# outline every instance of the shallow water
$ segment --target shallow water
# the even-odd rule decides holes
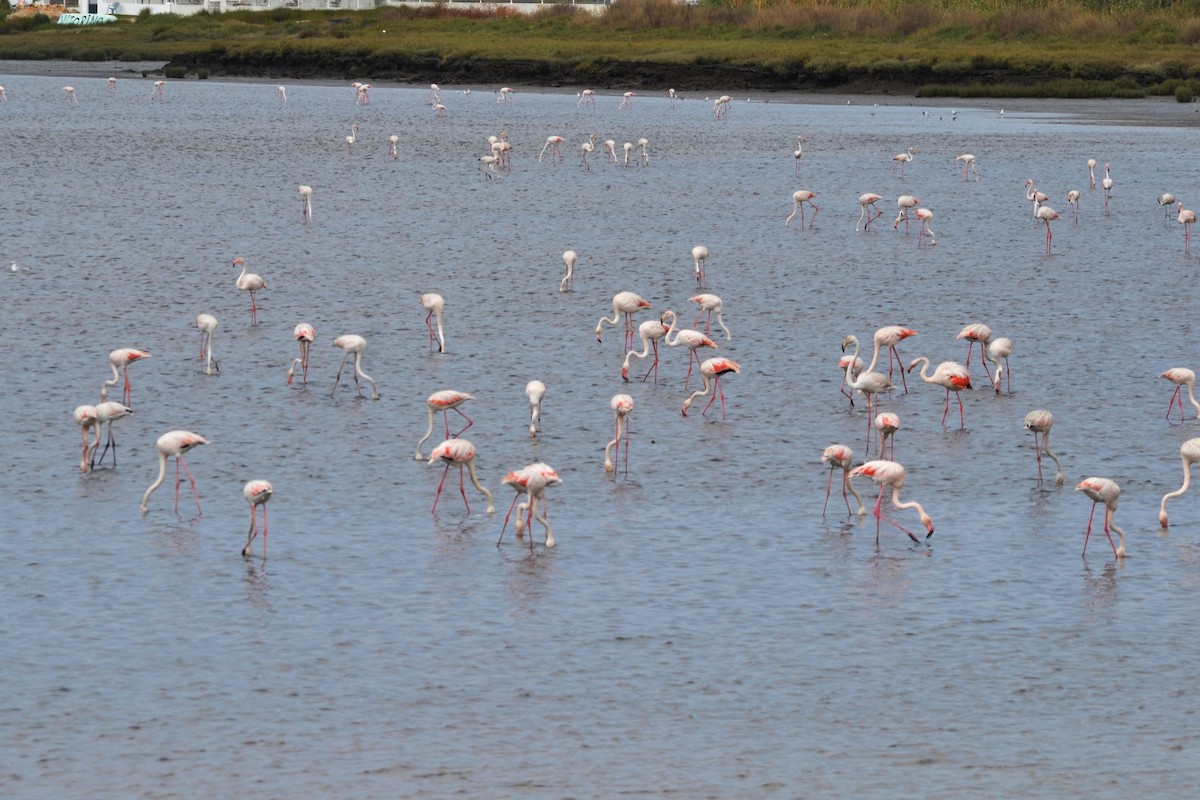
[[[575,95],[519,90],[505,107],[485,88],[442,87],[446,118],[433,117],[425,88],[375,87],[361,108],[348,86],[292,85],[282,106],[272,83],[168,82],[163,102],[150,101],[151,79],[72,78],[80,104],[65,104],[62,77],[1,72],[10,102],[0,104],[5,197],[0,255],[26,271],[0,275],[0,317],[8,329],[0,455],[7,488],[0,580],[5,669],[0,684],[0,793],[7,797],[637,797],[1182,796],[1200,780],[1195,696],[1200,510],[1191,494],[1174,501],[1169,531],[1156,524],[1158,498],[1181,483],[1177,447],[1200,427],[1164,420],[1168,366],[1195,366],[1197,263],[1155,199],[1166,190],[1192,206],[1194,108],[1168,101],[929,106],[905,98],[737,103],[719,123],[709,101],[636,96],[628,113],[602,92],[594,110],[577,108]],[[882,404],[902,417],[895,453],[910,473],[902,494],[927,508],[938,532],[924,544],[841,513],[836,493],[824,518],[823,447],[841,440],[863,457],[867,418],[838,394],[840,341],[894,323],[917,329],[901,355],[963,360],[959,329],[980,320],[1014,341],[1011,394],[993,394],[975,363],[976,391],[964,395],[967,430],[942,420],[943,391],[914,379]],[[693,320],[691,246],[708,245],[709,290],[722,296],[733,341],[713,336],[743,370],[722,380],[727,408],[682,416],[684,353],[663,347],[659,384],[620,382],[621,332],[591,333],[617,291],[632,290]],[[481,480],[496,494],[495,516],[468,484],[468,515],[451,475],[435,515],[429,512],[442,470],[411,457],[426,422],[424,397],[442,387],[468,391]],[[151,350],[132,370],[134,416],[116,423],[120,465],[80,476],[74,406],[96,402],[112,348]],[[564,479],[548,495],[557,548],[495,541],[512,495],[499,479],[531,460],[549,461]],[[141,516],[137,502],[156,472],[155,438],[174,427],[198,431],[213,442],[187,455],[204,507],[199,517],[184,485],[175,515],[170,478]],[[1118,481],[1129,556],[1118,563],[1099,528],[1080,559],[1090,502],[1071,487],[1090,474]],[[1027,410],[1051,408],[1067,485],[1037,487]],[[239,557],[249,515],[239,490],[252,477],[272,480],[270,556]],[[650,168],[580,167],[578,144],[591,132],[618,142],[650,139]],[[628,476],[605,476],[602,450],[614,427],[608,399],[618,391],[635,397]],[[364,369],[379,381],[380,402],[356,398],[352,381],[331,392],[343,332],[368,338]],[[913,193],[935,212],[936,248],[889,226],[899,193]],[[285,385],[298,321],[317,327],[308,389]],[[1021,184],[1032,177],[1060,212],[1049,257]],[[445,295],[447,353],[430,354],[418,293]],[[216,314],[219,375],[206,378],[197,361],[196,313]],[[514,144],[512,171],[486,181],[475,160],[502,129]],[[240,254],[267,282],[254,328],[230,261]],[[797,187],[817,190],[820,212],[812,228],[782,225]],[[541,439],[530,440],[524,384],[535,377],[548,385]],[[854,233],[859,193],[879,192],[884,216],[868,234]],[[1111,207],[1086,182],[1089,156],[1114,167]],[[558,293],[564,249],[579,251],[574,293]],[[536,160],[547,135],[566,136],[564,164]],[[983,178],[964,183],[954,156],[974,152]],[[302,224],[298,183],[315,187],[313,222]],[[890,176],[891,154],[918,147],[904,178]],[[1084,192],[1076,225],[1064,198],[1070,188]],[[791,156],[797,133],[807,137],[799,178]],[[400,161],[385,159],[390,134],[400,135]],[[352,156],[343,139],[359,123]]]

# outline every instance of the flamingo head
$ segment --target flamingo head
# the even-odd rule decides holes
[[[920,520],[927,530],[927,534],[926,539],[930,538],[934,532],[934,526],[932,521],[928,514],[921,512],[920,515]]]
[[[856,337],[852,335],[848,335],[844,340],[841,347],[843,354],[849,346],[853,345],[857,345],[859,343]]]

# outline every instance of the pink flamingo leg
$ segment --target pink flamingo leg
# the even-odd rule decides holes
[[[907,394],[906,373],[903,362],[895,346],[894,345],[889,348],[889,379],[893,374],[893,364],[892,359],[894,358],[901,368],[902,384],[904,389],[904,393]]]
[[[1180,393],[1182,386],[1177,386],[1173,393],[1168,406],[1168,411],[1166,417],[1169,421],[1177,397],[1180,397],[1179,403],[1180,401],[1181,420],[1183,419],[1182,400],[1180,396]]]
[[[437,491],[435,495],[435,500],[430,512],[432,513],[436,511],[436,507],[439,500],[450,465],[448,462],[443,473],[443,475],[439,483]]]
[[[1086,556],[1086,550],[1089,538],[1093,520],[1095,507],[1098,502],[1094,500],[1085,535],[1085,541],[1082,556]]]
[[[181,466],[183,472],[189,480],[193,492],[198,514],[202,514],[198,495],[198,491],[194,480],[186,464],[180,456],[176,456],[176,472],[175,495],[175,513],[178,514],[179,489],[182,479],[180,472]]]
[[[831,463],[827,483],[827,492],[824,505],[823,506],[822,516],[824,517],[826,514],[828,502],[831,492],[832,475],[835,467]],[[843,481],[843,492],[845,492],[844,483]],[[848,499],[847,501],[847,506],[849,510]]]
[[[1109,527],[1109,523],[1113,514],[1112,508],[1106,507],[1106,513],[1104,521],[1104,529],[1114,553],[1114,557],[1120,558],[1115,545],[1112,539]]]
[[[631,428],[630,421],[626,418],[625,431],[624,454],[624,476],[628,477],[629,436]]]
[[[501,533],[496,546],[499,547],[502,541],[505,531],[513,510],[521,493],[515,493],[505,518]]]
[[[1039,435],[1035,430],[1035,452],[1037,464],[1038,476],[1037,480],[1039,486],[1043,484],[1042,463],[1042,449],[1039,439]]]
[[[266,559],[267,555],[268,520],[267,515],[267,507],[264,503],[262,506],[263,514],[263,543],[264,547],[263,552],[263,558]]]
[[[467,513],[470,514],[469,503],[465,492],[464,469],[460,464],[460,492],[463,498]]]
[[[657,385],[657,370],[659,361],[657,341],[655,339],[652,343],[654,358],[652,363],[646,374],[642,377],[641,381],[644,383],[651,373],[652,371],[654,374],[654,384]]]
[[[124,405],[131,407],[131,384],[128,375],[128,366],[127,364],[122,368],[124,381],[123,388],[123,401]]]
[[[257,319],[256,312],[257,314],[256,299],[256,292],[251,289],[250,294],[252,302],[251,317],[252,325],[257,324]]]

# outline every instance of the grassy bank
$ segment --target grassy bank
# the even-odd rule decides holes
[[[1084,0],[940,0],[826,0],[768,4],[709,0],[695,7],[669,0],[618,0],[599,18],[555,5],[529,17],[504,11],[453,12],[444,8],[386,8],[363,12],[240,12],[190,17],[148,16],[90,28],[59,27],[34,17],[0,19],[0,59],[163,60],[178,70],[254,76],[494,83],[499,82],[639,88],[887,91],[928,95],[1058,97],[1132,97],[1166,93],[1188,100],[1200,87],[1200,2],[1088,2]]]

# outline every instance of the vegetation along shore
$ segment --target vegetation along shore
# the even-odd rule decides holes
[[[500,5],[461,10],[434,3],[420,8],[391,6],[365,11],[302,11],[283,9],[188,16],[142,14],[113,24],[84,27],[55,25],[46,15],[11,14],[0,0],[0,59],[163,61],[167,77],[219,75],[303,79],[324,78],[486,84],[501,82],[597,88],[863,92],[955,97],[1134,98],[1164,94],[1189,103],[1200,89],[1200,0],[1115,0],[804,0],[792,1],[702,0],[695,5],[668,0],[616,0],[598,16],[553,2],[533,14],[519,14]]]

